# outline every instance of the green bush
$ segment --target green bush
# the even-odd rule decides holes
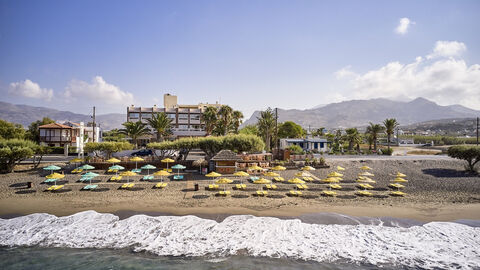
[[[473,146],[462,145],[458,146],[453,146],[448,149],[448,155],[453,158],[460,159],[467,161],[467,165],[466,169],[471,172],[475,171],[474,167],[480,160],[480,147],[478,146]]]
[[[130,150],[133,149],[133,145],[127,142],[90,142],[85,144],[84,151],[89,153],[94,152],[103,152],[106,154],[107,158],[110,158],[112,154],[113,153],[126,150]]]
[[[291,153],[295,155],[299,155],[304,154],[304,150],[298,145],[292,145],[286,148],[291,151]]]
[[[32,141],[20,139],[0,139],[0,170],[3,172],[12,172],[16,164],[25,159],[31,157],[38,151],[40,147]]]
[[[381,149],[382,155],[387,155],[391,156],[393,153],[393,149],[391,148],[383,148]]]

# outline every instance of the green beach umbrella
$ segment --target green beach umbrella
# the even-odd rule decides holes
[[[179,176],[179,170],[182,170],[186,168],[186,167],[180,164],[178,164],[171,167],[173,169],[177,169],[177,173]]]
[[[53,171],[60,170],[61,168],[61,167],[53,165],[49,165],[51,166],[44,167],[43,170],[47,170],[51,172],[52,175],[53,173]]]
[[[150,175],[149,171],[151,168],[152,170],[157,168],[156,167],[152,165],[148,164],[143,166],[142,165],[141,169],[145,169],[147,170],[147,174]]]
[[[79,168],[83,170],[92,170],[96,168],[90,165],[86,164],[80,167]]]

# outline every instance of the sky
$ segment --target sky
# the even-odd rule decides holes
[[[480,1],[305,1],[301,0],[221,1],[194,0],[162,1],[88,1],[50,1],[0,0],[0,100],[13,103],[48,107],[88,114],[95,105],[98,113],[125,113],[128,105],[151,107],[154,103],[162,106],[164,93],[176,94],[180,104],[213,103],[217,101],[242,111],[247,119],[253,111],[271,107],[305,109],[319,105],[354,99],[387,98],[404,101],[423,96],[442,105],[458,104],[480,110]]]

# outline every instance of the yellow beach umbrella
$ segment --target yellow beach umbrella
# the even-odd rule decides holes
[[[221,178],[217,180],[216,179],[215,183],[220,184],[229,184],[233,182],[233,180],[226,178]]]
[[[236,172],[232,175],[240,177],[245,177],[249,176],[249,174],[243,171],[239,171],[237,172]]]
[[[131,160],[129,161],[134,161],[136,165],[135,170],[139,169],[137,167],[137,163],[140,161],[144,161],[144,159],[139,157],[134,157],[129,159]]]
[[[369,172],[363,172],[358,174],[360,176],[373,176],[375,175]]]
[[[407,182],[409,181],[405,179],[400,177],[396,177],[393,181],[394,182],[398,182],[396,183],[401,182]]]
[[[300,170],[307,171],[312,171],[316,169],[310,166],[306,166],[304,167]]]
[[[161,162],[163,163],[167,163],[167,171],[168,169],[168,164],[171,163],[172,163],[176,161],[170,158],[164,158],[166,159],[162,159]]]
[[[272,172],[268,172],[264,173],[264,176],[273,177],[277,177],[280,175],[278,173]]]
[[[106,162],[113,163],[113,164],[121,162],[119,159],[113,158],[109,158],[111,159],[106,160]]]
[[[127,171],[123,172],[119,175],[126,176],[133,176],[138,175],[134,172],[130,171]],[[129,178],[127,178],[127,182],[129,182]]]
[[[70,159],[69,163],[78,163],[83,162],[83,159],[79,158],[75,158],[71,160]]]
[[[395,176],[398,177],[406,177],[406,175],[400,172],[397,172]]]
[[[303,184],[306,182],[298,178],[291,178],[293,179],[289,179],[288,182],[288,183],[297,184]]]
[[[307,177],[312,176],[308,173],[304,172],[299,172],[295,174],[295,176],[300,177]]]
[[[65,177],[65,176],[66,175],[57,173],[53,173],[46,176],[47,179],[61,179]]]
[[[159,176],[160,176],[162,183],[163,181],[163,177],[168,176],[170,176],[170,173],[166,171],[162,170],[156,172],[152,175]]]
[[[326,176],[331,177],[341,177],[344,175],[337,172],[332,172],[330,173]]]
[[[344,167],[338,166],[337,165],[337,170],[339,171],[343,171],[346,169]]]
[[[220,174],[215,172],[211,172],[209,173],[204,176],[209,177],[213,178],[223,176]]]
[[[320,182],[327,183],[338,183],[340,182],[340,178],[336,177],[329,177],[325,179],[320,180],[322,181]]]
[[[282,171],[287,170],[285,169],[287,168],[282,166],[278,165],[276,166],[272,168],[270,168],[274,171]]]
[[[263,170],[263,168],[258,166],[259,165],[254,165],[256,166],[249,167],[248,170],[255,170],[255,171],[259,170]]]
[[[369,170],[373,169],[368,166],[363,166],[361,167],[360,168],[360,169],[365,170]]]

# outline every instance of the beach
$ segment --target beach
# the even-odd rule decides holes
[[[152,189],[155,183],[139,181],[142,176],[132,176],[129,181],[136,182],[136,190],[118,190],[122,183],[110,183],[104,171],[93,171],[102,174],[96,178],[100,191],[79,191],[85,184],[76,182],[80,176],[68,173],[63,180],[67,181],[65,188],[68,192],[53,193],[44,191],[48,186],[43,184],[45,172],[34,170],[13,173],[0,176],[0,215],[6,218],[34,213],[46,213],[62,216],[88,210],[94,210],[101,213],[150,213],[154,215],[173,215],[222,216],[246,214],[260,216],[292,217],[312,213],[338,213],[352,216],[389,217],[412,219],[425,222],[432,221],[451,221],[461,219],[480,219],[480,176],[464,173],[462,161],[450,159],[430,160],[331,160],[327,159],[328,169],[319,169],[310,172],[318,179],[324,178],[338,166],[346,167],[342,183],[344,191],[337,191],[338,196],[334,198],[320,196],[322,190],[328,189],[325,184],[307,183],[310,189],[304,192],[305,198],[284,196],[292,188],[292,184],[277,184],[279,191],[270,191],[268,197],[254,197],[254,192],[264,186],[247,183],[248,191],[237,191],[232,189],[232,185],[220,186],[232,191],[231,197],[214,197],[215,192],[205,190],[204,187],[213,182],[200,175],[185,175],[187,181],[168,181],[168,186],[164,190]],[[371,167],[374,174],[374,197],[359,197],[354,195],[356,190],[355,178],[363,164]],[[404,173],[409,182],[405,184],[406,197],[391,197],[387,187],[397,171]],[[299,170],[287,170],[279,173],[286,179],[292,178]],[[26,189],[18,183],[33,181],[33,189]],[[186,186],[196,183],[200,186],[200,191],[194,191]]]

